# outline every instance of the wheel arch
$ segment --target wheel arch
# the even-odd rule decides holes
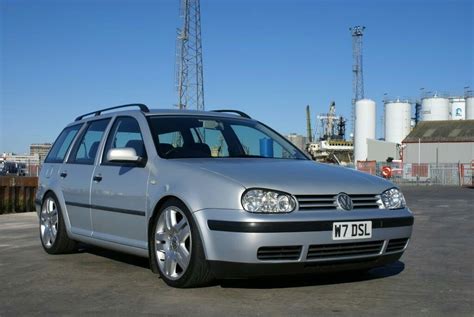
[[[64,219],[66,232],[67,232],[68,236],[71,236],[71,225],[68,212],[67,211],[67,207],[65,201],[64,196],[61,195],[61,192],[57,193],[54,189],[55,188],[47,188],[42,194],[41,192],[40,198],[38,198],[40,202],[40,209],[38,212],[38,217],[41,210],[44,199],[48,194],[52,194],[57,201],[59,205],[59,211]]]
[[[151,260],[152,245],[150,244],[152,236],[152,230],[153,224],[158,213],[162,206],[168,201],[172,199],[175,199],[181,202],[188,209],[195,224],[199,234],[199,238],[200,238],[203,245],[205,244],[201,230],[197,222],[194,217],[192,210],[189,206],[184,200],[179,197],[175,195],[170,194],[160,198],[156,203],[154,207],[151,215],[148,220],[147,228],[148,248],[149,259]],[[158,273],[156,268],[152,265],[150,265],[153,272]],[[204,247],[205,258],[207,258],[206,252]]]

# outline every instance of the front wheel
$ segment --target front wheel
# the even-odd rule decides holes
[[[204,254],[202,243],[194,220],[190,212],[182,202],[175,199],[166,202],[161,208],[153,221],[152,231],[150,235],[151,261],[152,269],[157,270],[162,278],[169,286],[183,288],[200,286],[208,283],[211,279],[211,275]]]

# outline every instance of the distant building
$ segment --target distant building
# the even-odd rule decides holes
[[[367,160],[370,161],[374,160],[378,162],[386,162],[388,158],[396,160],[400,159],[399,146],[397,143],[384,141],[382,140],[367,139],[367,147],[368,149]]]
[[[38,176],[40,163],[38,154],[30,155],[25,154],[3,153],[0,158],[0,174],[14,175],[25,176]]]
[[[50,143],[43,143],[41,144],[31,144],[30,147],[30,155],[34,155],[37,154],[39,158],[40,163],[44,162],[44,160],[52,146],[52,144]]]
[[[7,153],[3,153],[2,158],[3,161],[5,161],[17,163],[23,163],[27,164],[38,165],[40,162],[39,155],[37,154],[31,155],[21,154]]]
[[[286,138],[302,151],[306,151],[306,144],[307,142],[306,137],[303,136],[295,133],[292,133],[288,135],[287,134]]]
[[[425,121],[419,122],[416,126],[403,141],[403,162],[408,163],[471,163],[474,159],[474,120],[449,120],[445,121]]]

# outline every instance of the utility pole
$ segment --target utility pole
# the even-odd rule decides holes
[[[179,109],[190,109],[205,110],[204,98],[203,71],[201,33],[200,0],[180,0],[180,16],[182,20],[182,28],[178,29],[177,44],[177,72],[176,77],[178,96],[178,105]]]
[[[355,105],[356,101],[364,98],[363,68],[363,60],[362,45],[363,33],[365,29],[365,26],[354,26],[349,29],[352,35],[353,64],[352,73],[353,71],[353,94],[351,116],[351,124],[352,134],[354,134],[355,122]]]

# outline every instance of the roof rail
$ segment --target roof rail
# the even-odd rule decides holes
[[[147,113],[149,112],[149,108],[146,105],[142,104],[128,104],[124,105],[116,106],[98,110],[93,112],[87,113],[77,117],[75,120],[76,121],[82,120],[85,117],[90,115],[99,116],[102,112],[116,109],[128,107],[139,107],[139,109],[143,112]]]
[[[241,116],[242,117],[249,119],[251,119],[251,117],[247,114],[241,111],[228,109],[224,109],[220,110],[213,110],[210,112],[217,112],[222,113],[226,112],[231,113],[235,113]]]

